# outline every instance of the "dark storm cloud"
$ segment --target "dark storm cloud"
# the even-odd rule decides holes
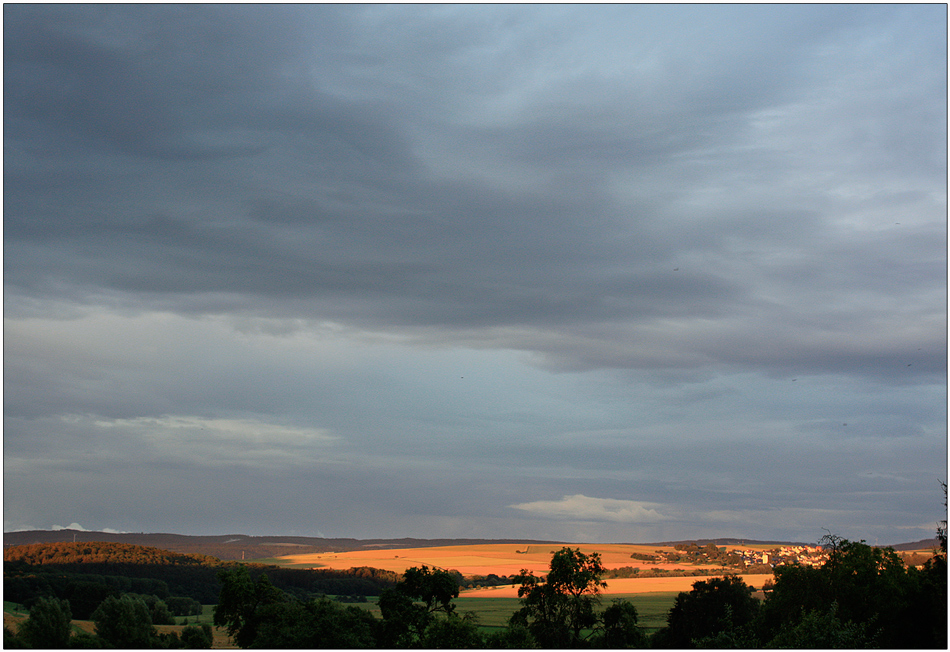
[[[224,137],[233,137],[261,107],[255,100],[280,91],[279,80],[286,64],[292,64],[300,55],[292,49],[300,44],[293,20],[289,21],[283,8],[246,7],[236,12],[212,6],[182,7],[152,5],[132,11],[121,7],[99,6],[53,8],[10,7],[5,13],[5,58],[13,77],[7,77],[8,120],[43,123],[58,138],[66,138],[66,146],[101,148],[135,156],[177,159],[225,157],[251,153],[257,148],[252,144],[201,142],[201,137],[219,130]]]
[[[138,10],[118,7],[59,12],[15,6],[8,11],[7,68],[7,142],[39,157],[14,157],[7,169],[8,283],[42,292],[111,290],[147,298],[229,293],[234,307],[254,311],[254,301],[284,297],[286,314],[311,311],[367,324],[473,326],[517,324],[538,326],[716,313],[755,301],[749,282],[708,254],[736,256],[730,249],[800,251],[830,237],[812,209],[733,205],[727,214],[678,215],[654,208],[658,197],[690,190],[676,180],[680,157],[692,158],[737,136],[752,113],[793,92],[795,59],[808,54],[808,40],[754,65],[741,49],[725,47],[702,59],[690,59],[700,44],[626,80],[616,73],[598,78],[590,64],[558,76],[557,57],[576,62],[576,43],[550,51],[538,93],[525,96],[514,119],[490,128],[466,129],[429,116],[442,105],[435,88],[465,89],[451,73],[470,70],[458,57],[493,45],[475,31],[456,42],[466,21],[482,22],[478,13],[450,10],[448,18],[372,9],[225,7],[157,7]],[[509,165],[543,181],[506,190],[488,181],[438,179],[436,169],[413,149],[411,134],[419,123],[458,141],[458,151],[488,150],[486,165]],[[378,44],[395,62],[345,46],[347,35],[366,47],[358,16],[397,33],[409,16],[410,34],[428,21],[455,29],[429,34],[424,45]],[[671,167],[674,173],[661,187],[636,189],[643,199],[632,206],[615,198],[601,174]],[[359,88],[360,72],[391,80],[394,86],[353,99],[336,90],[348,70]],[[532,13],[502,10],[508,25],[495,28],[511,36]],[[847,263],[880,250],[874,246],[830,254]],[[57,139],[57,150],[43,149],[35,134]],[[700,264],[671,274],[693,252]],[[616,54],[594,51],[593,63],[606,63]],[[809,260],[814,275],[833,262]],[[749,174],[741,160],[732,162],[737,173]],[[768,76],[749,69],[768,63]],[[814,30],[814,17],[797,29]],[[745,34],[764,45],[765,35]],[[431,99],[433,108],[413,104]]]
[[[4,10],[5,464],[10,523],[85,523],[79,499],[50,514],[28,497],[55,491],[77,496],[108,493],[111,469],[136,459],[141,471],[125,473],[127,523],[101,522],[116,529],[147,529],[149,507],[134,504],[169,478],[209,491],[199,517],[222,528],[242,511],[235,468],[249,476],[262,532],[292,523],[266,507],[280,498],[344,536],[381,536],[401,532],[473,536],[487,523],[498,536],[519,536],[527,518],[537,537],[586,536],[655,539],[691,536],[687,523],[750,523],[791,536],[817,527],[811,515],[870,523],[875,482],[893,527],[920,527],[920,510],[894,517],[929,481],[915,460],[937,461],[945,451],[946,291],[946,7],[935,6],[785,6],[5,5]]]

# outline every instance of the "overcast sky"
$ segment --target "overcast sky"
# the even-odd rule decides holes
[[[930,538],[944,513],[947,437],[947,9],[946,5],[5,5],[4,27],[4,530],[75,526],[93,530],[376,538],[509,537],[585,542],[638,542],[713,537],[816,541],[827,532],[884,544]]]

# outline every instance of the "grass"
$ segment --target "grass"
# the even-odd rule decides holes
[[[489,633],[506,627],[510,616],[522,605],[519,598],[505,598],[461,597],[455,599],[456,612],[461,615],[471,611],[477,616],[479,627],[483,632]],[[601,609],[610,605],[611,599],[622,598],[628,600],[637,608],[640,626],[649,634],[666,625],[667,612],[672,607],[678,592],[652,592],[646,593],[602,596]],[[374,601],[353,604],[366,609],[377,618],[381,618],[379,607]]]
[[[517,598],[460,598],[453,601],[459,614],[464,614],[471,611],[477,615],[479,625],[483,630],[490,631],[506,626],[511,615],[521,607],[521,601]]]
[[[672,607],[678,592],[659,592],[651,593],[604,596],[601,602],[601,609],[608,607],[612,599],[623,598],[632,603],[637,609],[640,626],[644,628],[648,634],[666,625],[667,612]],[[518,598],[459,598],[454,601],[458,613],[474,612],[478,617],[478,622],[483,631],[491,631],[506,627],[509,617],[522,605]]]
[[[667,614],[672,607],[679,592],[657,592],[649,593],[615,596],[627,599],[636,607],[638,614],[638,624],[645,629],[646,634],[652,633],[667,624]]]
[[[175,623],[177,625],[184,625],[189,624],[194,625],[207,624],[213,626],[213,615],[214,605],[202,605],[202,612],[200,615],[178,616],[174,617]]]

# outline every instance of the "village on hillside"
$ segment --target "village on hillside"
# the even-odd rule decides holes
[[[774,567],[794,563],[810,566],[822,566],[828,559],[828,553],[820,546],[796,545],[794,546],[783,546],[770,551],[748,550],[734,550],[734,554],[739,554],[745,565],[766,564]]]
[[[738,546],[727,546],[719,547],[711,543],[703,546],[693,543],[688,544],[676,544],[673,550],[657,549],[654,554],[636,554],[631,556],[641,561],[663,564],[674,563],[691,563],[714,564],[738,568],[754,572],[758,571],[765,572],[780,565],[797,564],[809,566],[821,566],[828,560],[828,553],[819,545],[784,545],[769,549],[757,549]]]

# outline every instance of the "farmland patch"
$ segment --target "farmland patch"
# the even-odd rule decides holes
[[[320,553],[295,554],[278,557],[273,560],[278,565],[301,568],[324,568],[345,570],[353,567],[366,566],[402,573],[407,569],[424,565],[445,570],[456,570],[466,577],[492,574],[503,576],[517,574],[523,569],[539,574],[547,573],[552,554],[567,544],[522,545],[510,544],[480,544],[473,545]],[[655,553],[656,546],[622,544],[591,545],[580,544],[569,547],[578,548],[583,554],[599,553],[604,567],[608,569],[628,567],[672,571],[705,570],[713,573],[719,566],[682,563],[657,563],[635,559],[630,556],[635,553],[643,555]]]

